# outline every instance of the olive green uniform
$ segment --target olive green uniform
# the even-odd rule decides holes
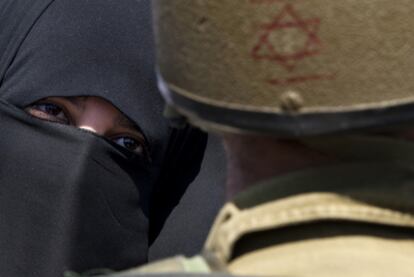
[[[321,151],[333,153],[341,158],[341,162],[321,167],[292,173],[263,182],[240,194],[231,202],[226,204],[218,216],[205,245],[202,255],[191,258],[177,257],[150,264],[115,276],[123,277],[151,273],[215,273],[220,272],[238,275],[266,276],[414,276],[414,144],[393,139],[373,137],[349,137],[337,139],[324,140],[322,145],[315,140],[304,142]]]
[[[222,209],[210,233],[201,255],[192,258],[176,257],[115,275],[121,277],[158,273],[227,274],[249,276],[314,276],[325,277],[414,276],[414,144],[376,134],[364,137],[348,136],[356,133],[365,134],[374,129],[384,132],[414,129],[414,81],[412,74],[414,63],[412,56],[414,12],[414,1],[402,0],[389,1],[379,0],[171,0],[153,0],[154,22],[157,45],[159,87],[171,110],[167,114],[175,123],[181,120],[222,135],[230,134],[241,137],[251,134],[304,142],[312,150],[336,158],[332,164],[295,171],[254,185],[242,192]],[[253,161],[262,157],[252,155]]]

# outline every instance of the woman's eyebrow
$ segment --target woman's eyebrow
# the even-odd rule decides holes
[[[86,109],[85,108],[84,102],[87,100],[88,96],[81,96],[79,97],[65,97],[66,101],[67,100],[80,111],[82,112]]]
[[[115,118],[113,123],[114,127],[121,127],[125,128],[130,129],[139,133],[145,138],[145,136],[140,127],[134,122],[125,117],[124,115],[120,114]]]

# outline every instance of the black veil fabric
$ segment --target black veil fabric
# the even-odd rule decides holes
[[[199,170],[206,143],[206,135],[189,127],[178,130],[170,128],[162,116],[163,102],[157,90],[154,69],[154,51],[151,28],[150,0],[1,0],[0,8],[0,165],[0,276],[60,276],[63,270],[82,271],[93,268],[122,269],[146,262],[148,245],[157,235],[167,217]],[[35,101],[52,96],[99,96],[111,102],[140,127],[150,144],[151,163],[147,163],[101,137],[70,127],[34,119],[24,113],[22,109]]]
[[[158,163],[165,150],[166,144],[163,139],[169,135],[168,122],[161,116],[163,109],[163,102],[157,91],[154,69],[154,48],[152,38],[149,0],[87,0],[63,0],[47,1],[43,0],[27,1],[19,0],[15,1],[3,0],[11,3],[4,11],[9,18],[13,18],[14,9],[27,9],[29,5],[37,12],[41,9],[37,6],[47,7],[36,17],[30,15],[29,20],[36,19],[31,25],[27,24],[28,30],[19,45],[14,45],[15,53],[8,52],[1,60],[1,64],[9,64],[1,74],[2,78],[0,97],[17,106],[22,108],[44,97],[57,96],[76,96],[89,95],[103,97],[117,107],[139,125],[151,143],[153,160]],[[25,11],[22,26],[29,11]],[[1,22],[2,26],[8,26],[9,22]],[[8,42],[2,38],[1,44]],[[24,6],[15,2],[24,2]]]
[[[0,121],[1,125],[0,148],[1,153],[0,170],[0,275],[13,277],[22,276],[63,276],[64,271],[71,270],[83,271],[93,268],[102,268],[121,269],[146,261],[148,224],[146,202],[149,196],[151,175],[147,166],[120,147],[115,147],[107,141],[78,129],[63,125],[53,124],[32,118],[18,108],[0,100]]]

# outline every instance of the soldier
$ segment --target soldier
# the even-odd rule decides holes
[[[414,254],[414,145],[410,140],[414,138],[414,79],[412,75],[414,64],[412,46],[414,42],[414,2],[405,0],[388,1],[378,0],[311,0],[154,0],[153,4],[157,37],[159,84],[165,98],[171,107],[167,114],[177,120],[177,113],[193,124],[221,136],[225,144],[228,158],[228,177],[227,186],[229,201],[219,214],[200,255],[192,258],[176,257],[114,275],[119,277],[136,276],[147,273],[225,273],[237,275],[271,276],[414,276],[412,265]]]

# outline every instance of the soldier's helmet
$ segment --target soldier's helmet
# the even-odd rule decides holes
[[[157,38],[159,83],[163,94],[169,105],[193,123],[202,127],[232,131],[268,133],[283,136],[302,136],[326,134],[344,131],[383,127],[414,122],[414,2],[410,0],[239,0],[153,0],[155,28]]]

